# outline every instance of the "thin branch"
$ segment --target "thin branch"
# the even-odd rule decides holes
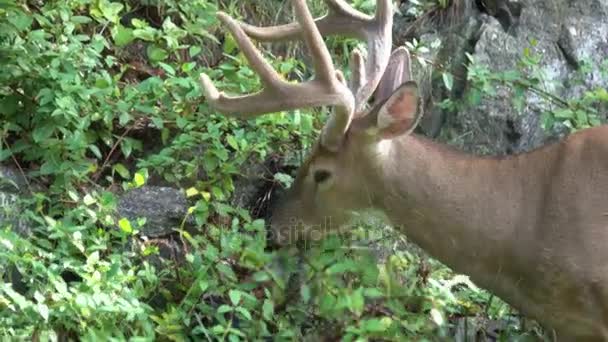
[[[11,152],[11,158],[13,162],[18,169],[25,182],[29,192],[33,195],[34,192],[28,179],[23,169],[13,153]],[[6,137],[2,137],[2,141],[5,146],[10,150],[12,150],[11,146],[8,143],[5,138]]]
[[[126,137],[129,134],[133,127],[128,127],[114,144],[105,159],[102,165],[95,176],[93,178],[94,181],[97,182],[101,176],[101,175],[105,169],[108,165],[110,159],[120,144]]]

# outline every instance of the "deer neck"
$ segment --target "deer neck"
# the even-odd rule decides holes
[[[521,264],[529,261],[525,251],[527,242],[532,240],[533,234],[525,227],[533,227],[535,209],[524,206],[531,201],[527,194],[539,193],[530,188],[539,184],[533,175],[523,175],[523,168],[520,164],[529,162],[518,157],[503,159],[483,158],[465,154],[418,136],[407,136],[402,138],[384,142],[379,145],[375,155],[380,166],[369,172],[368,179],[373,179],[375,183],[372,188],[378,189],[373,196],[376,208],[384,212],[394,226],[431,255],[459,272],[467,274],[481,285],[495,290],[510,298],[513,294]]]

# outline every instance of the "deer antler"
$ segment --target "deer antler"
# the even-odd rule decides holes
[[[337,32],[367,38],[370,55],[366,68],[362,67],[363,59],[358,51],[353,54],[353,62],[358,65],[349,90],[341,72],[335,69],[329,52],[323,41],[320,31],[306,4],[306,0],[293,0],[297,23],[274,27],[260,28],[240,23],[224,13],[219,13],[218,18],[229,30],[253,69],[259,76],[265,88],[258,93],[235,97],[231,97],[219,92],[207,75],[201,74],[201,81],[204,93],[209,103],[219,111],[229,115],[245,118],[249,118],[269,113],[307,107],[324,106],[334,106],[335,110],[324,127],[320,143],[329,150],[336,151],[340,145],[356,110],[364,105],[372,94],[379,81],[388,62],[391,46],[392,5],[390,0],[379,0],[378,10],[375,18],[369,17],[353,9],[342,0],[326,0],[333,14],[317,21],[328,33]],[[266,41],[300,38],[305,41],[313,60],[315,75],[313,80],[298,84],[290,83],[282,79],[253,44],[248,34]],[[365,82],[367,74],[369,80]]]
[[[315,20],[319,31],[323,36],[338,35],[360,39],[367,41],[368,57],[365,67],[357,69],[358,75],[352,75],[360,80],[351,82],[351,89],[355,95],[356,112],[360,112],[364,108],[380,81],[390,57],[392,42],[393,8],[392,0],[378,0],[376,14],[372,17],[358,11],[343,0],[324,0],[330,10],[326,16]],[[244,31],[251,37],[259,41],[272,42],[301,39],[303,28],[297,23],[267,27],[258,27],[243,23],[239,23]],[[354,51],[352,59],[357,59],[361,66],[363,61],[359,52]]]

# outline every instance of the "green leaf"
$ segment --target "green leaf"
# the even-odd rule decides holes
[[[163,60],[167,58],[169,56],[168,55],[167,51],[160,47],[153,45],[149,45],[147,49],[147,54],[149,58],[152,62],[158,62]]]
[[[135,37],[143,40],[152,42],[156,40],[156,37],[159,31],[151,27],[145,27],[145,28],[133,30],[133,34]]]
[[[445,321],[442,314],[436,308],[432,308],[434,309],[431,309],[430,314],[433,321],[434,322],[439,326],[443,326],[445,322]]]
[[[12,301],[14,303],[22,310],[24,310],[28,308],[31,304],[25,297],[13,290],[12,286],[9,284],[2,284],[1,292],[6,294]]]
[[[240,291],[236,290],[230,290],[229,292],[229,296],[232,304],[235,306],[236,306],[240,303],[241,297],[242,295]]]
[[[15,1],[16,0],[0,0],[0,9],[17,9],[18,7]]]
[[[449,73],[443,72],[442,75],[444,86],[445,86],[447,90],[452,91],[453,87],[454,80],[453,75]]]
[[[84,204],[88,206],[89,206],[96,203],[97,201],[94,197],[89,194],[86,194],[83,199]]]
[[[481,93],[478,89],[474,88],[471,88],[468,94],[468,101],[470,105],[475,106],[479,105],[481,102],[482,97]]]
[[[223,314],[229,312],[230,312],[234,309],[231,306],[223,304],[218,307],[217,312],[219,314]]]
[[[41,303],[37,305],[36,306],[37,310],[39,314],[40,314],[44,321],[48,321],[49,317],[49,310],[48,306],[42,303]]]
[[[392,319],[388,317],[384,317],[380,319],[370,319],[362,321],[362,322],[361,326],[364,331],[371,332],[381,332],[385,331],[389,328],[392,323]]]
[[[384,294],[380,289],[376,288],[368,288],[364,290],[364,294],[366,297],[373,298],[380,298],[384,296]]]
[[[191,58],[194,57],[199,54],[202,50],[202,48],[198,46],[191,46],[189,49],[189,55]]]
[[[15,26],[16,29],[20,31],[24,31],[28,29],[32,25],[33,21],[32,17],[22,12],[13,12],[13,14],[7,17],[8,22]]]
[[[513,82],[521,78],[521,76],[519,72],[515,70],[511,70],[504,72],[502,75],[502,79],[507,82]]]
[[[136,172],[134,176],[134,183],[136,187],[140,187],[144,185],[145,183],[146,177],[140,172]]]
[[[34,30],[29,32],[28,35],[31,40],[36,41],[40,41],[44,40],[47,35],[47,34],[44,30],[38,29],[40,30]]]
[[[243,315],[247,320],[252,320],[252,318],[253,318],[251,314],[248,310],[240,306],[236,308],[236,311]]]
[[[14,115],[19,110],[21,100],[16,96],[6,96],[0,100],[0,112],[10,116]],[[43,96],[47,93],[42,91],[47,90],[50,92],[50,89],[45,88],[39,92],[40,103],[38,104],[43,105],[47,103],[42,103],[45,99]]]
[[[89,150],[99,159],[102,159],[103,157],[99,148],[95,145],[92,144],[88,146]]]
[[[262,271],[258,271],[253,274],[252,279],[256,282],[262,283],[263,282],[269,281],[271,278],[268,272]]]
[[[192,71],[196,66],[196,62],[190,62],[182,64],[181,70],[186,73]]]
[[[77,16],[73,16],[70,18],[71,22],[75,23],[76,24],[87,24],[93,21],[92,20],[90,17],[86,16],[82,16],[76,15]]]
[[[231,35],[227,35],[225,38],[225,40],[223,48],[223,52],[226,54],[232,54],[233,52],[237,47],[237,45],[234,39]]]
[[[188,198],[193,197],[199,194],[200,192],[195,187],[191,187],[186,190],[186,195]]]
[[[352,260],[344,260],[333,265],[326,270],[327,275],[328,274],[340,274],[357,270],[357,264]]]
[[[183,129],[187,126],[189,122],[188,119],[187,119],[183,117],[177,117],[176,122],[176,124],[179,129]]]
[[[224,217],[228,217],[230,213],[234,212],[234,209],[230,206],[223,203],[213,203],[213,205],[216,211],[219,215]]]
[[[122,164],[120,163],[118,163],[113,166],[113,170],[119,174],[123,179],[129,179],[130,177],[130,173],[128,169]]]
[[[215,262],[218,260],[219,256],[219,252],[217,248],[212,245],[208,245],[203,252],[203,255],[209,260],[213,262]]]
[[[100,259],[100,256],[99,251],[96,251],[92,253],[87,257],[86,265],[91,266],[97,265]]]
[[[133,229],[128,219],[124,218],[123,218],[119,220],[119,226],[122,231],[129,234],[133,233]]]
[[[95,86],[100,89],[105,89],[109,87],[110,85],[110,84],[106,79],[102,78],[98,78],[95,82]]]
[[[222,325],[217,325],[211,328],[211,332],[214,334],[219,335],[224,333],[225,329]]]
[[[348,306],[350,310],[358,316],[362,314],[364,307],[365,300],[364,299],[363,292],[363,288],[359,288],[349,295],[348,299]]]
[[[262,308],[262,312],[263,316],[265,319],[270,321],[273,320],[274,312],[274,305],[272,301],[268,299],[265,299]]]
[[[159,66],[164,70],[166,71],[168,75],[173,76],[175,76],[176,72],[174,68],[170,65],[165,63],[159,62]]]
[[[574,118],[575,112],[568,108],[564,109],[559,109],[554,112],[555,117],[561,119],[569,119]]]
[[[311,290],[309,286],[305,284],[303,284],[300,289],[300,293],[302,300],[304,303],[308,303],[310,301],[311,297]]]
[[[588,113],[582,110],[577,110],[575,114],[576,114],[576,121],[578,125],[587,125],[588,123]]]
[[[11,150],[7,149],[2,149],[0,146],[0,162],[7,160],[7,159],[13,155]]]
[[[323,293],[320,302],[319,307],[321,311],[325,313],[329,313],[334,311],[337,303],[336,297],[329,293]]]
[[[237,277],[236,275],[230,266],[224,263],[219,263],[215,265],[215,266],[218,271],[229,279],[233,281],[237,281]]]
[[[129,139],[123,139],[120,144],[121,150],[124,156],[128,158],[131,154],[133,149],[133,141]]]
[[[50,137],[53,133],[56,127],[52,124],[50,123],[46,123],[44,124],[38,125],[34,130],[32,134],[32,137],[35,143],[40,143],[44,141]]]
[[[118,2],[111,2],[104,0],[99,2],[99,8],[101,11],[103,16],[109,21],[116,23],[120,20],[119,14],[125,6]]]
[[[232,135],[228,135],[226,138],[226,139],[228,143],[233,149],[238,150],[239,150],[239,146],[237,141],[235,137]]]
[[[133,32],[133,29],[129,28],[127,28],[121,25],[117,25],[113,31],[112,29],[112,37],[117,47],[123,47],[129,44],[136,38]]]
[[[294,179],[291,175],[283,173],[278,173],[274,174],[273,178],[281,184],[284,188],[288,188],[291,187],[292,183],[293,183]]]

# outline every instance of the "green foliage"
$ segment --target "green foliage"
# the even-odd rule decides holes
[[[264,227],[228,202],[234,187],[232,180],[243,162],[253,155],[262,159],[276,139],[286,140],[297,129],[299,135],[310,135],[314,129],[311,115],[303,112],[295,118],[284,114],[260,119],[257,123],[242,123],[216,115],[202,104],[197,75],[208,72],[228,91],[250,92],[260,85],[241,55],[222,61],[218,69],[209,70],[203,62],[214,55],[210,47],[219,40],[214,37],[216,4],[205,1],[171,3],[157,11],[163,19],[159,26],[143,15],[124,23],[125,16],[138,8],[125,2],[84,1],[49,2],[39,7],[11,2],[1,8],[0,137],[0,162],[18,163],[33,184],[31,198],[23,205],[33,236],[21,237],[5,226],[1,232],[0,277],[8,280],[14,267],[20,272],[26,292],[20,293],[4,282],[0,290],[0,336],[15,338],[37,336],[79,336],[84,339],[96,339],[162,336],[173,339],[209,334],[226,337],[243,335],[243,331],[264,331],[256,320],[253,328],[227,328],[227,314],[251,321],[263,307],[268,313],[269,300],[259,302],[249,295],[242,305],[234,302],[238,287],[250,290],[233,269],[234,262],[247,269],[262,269],[267,262]],[[139,244],[135,238],[145,221],[132,222],[116,215],[116,196],[109,190],[117,187],[125,189],[143,186],[151,173],[175,184],[190,184],[191,212],[202,234],[193,237],[182,231],[183,239],[196,248],[188,257],[188,264],[172,273],[170,263],[161,267],[153,261],[159,249],[153,245]],[[232,301],[231,311],[216,314],[214,306],[203,299],[208,296],[216,297],[212,302]],[[286,74],[296,71],[301,65],[288,58],[277,62],[277,68]],[[211,222],[211,218],[232,216],[233,230],[229,232]],[[165,307],[149,305],[159,293],[171,302]],[[145,143],[144,129],[158,141],[151,151]],[[173,294],[164,286],[176,283],[180,286]],[[226,52],[233,52],[227,43]]]

